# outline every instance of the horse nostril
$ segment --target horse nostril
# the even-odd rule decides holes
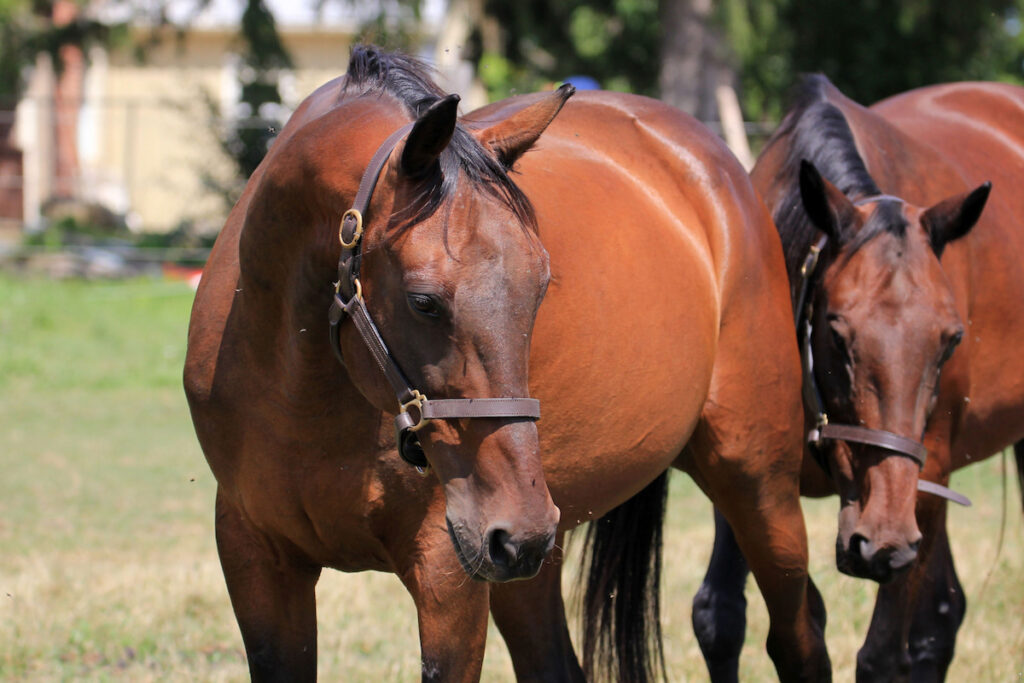
[[[910,542],[902,549],[893,552],[889,562],[891,569],[898,571],[908,568],[916,559],[920,542]]]
[[[488,549],[491,561],[496,566],[504,568],[511,568],[515,564],[517,556],[517,546],[512,540],[511,536],[504,528],[492,528],[488,534]]]
[[[866,561],[870,561],[875,553],[874,545],[866,537],[858,533],[854,533],[850,539],[849,550],[851,554],[859,555]]]

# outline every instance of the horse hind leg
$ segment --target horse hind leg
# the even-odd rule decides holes
[[[216,536],[218,551],[229,594],[244,643],[252,681],[260,683],[278,681],[316,681],[317,635],[315,589],[321,568],[293,561],[274,551],[261,534],[251,527],[242,514],[218,491],[216,506]]]
[[[563,532],[558,537],[552,554],[545,560],[538,575],[531,580],[491,585],[490,606],[492,616],[507,645],[513,664],[517,681],[583,683],[585,678],[574,650],[565,616],[565,608],[561,590],[562,549],[565,536]]]
[[[808,574],[807,535],[799,499],[797,463],[788,470],[780,465],[788,454],[766,447],[754,458],[737,440],[725,445],[711,434],[730,434],[730,429],[712,430],[705,425],[697,430],[691,444],[694,469],[688,468],[732,528],[738,545],[756,579],[769,612],[770,624],[767,648],[782,681],[831,681],[831,666],[824,639],[825,617],[824,605]],[[740,423],[735,431],[747,435],[746,443],[769,445],[771,440],[757,433],[757,426]],[[704,455],[715,451],[717,458]]]
[[[719,683],[730,683],[738,681],[740,652],[745,638],[747,605],[744,590],[749,568],[741,552],[731,528],[720,512],[714,509],[715,537],[712,553],[706,575],[693,600],[692,615],[692,624],[712,681]]]

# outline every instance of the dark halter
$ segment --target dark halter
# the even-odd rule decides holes
[[[396,395],[399,411],[395,419],[396,441],[400,456],[424,475],[429,465],[415,432],[434,419],[487,418],[519,418],[537,420],[540,416],[539,400],[531,398],[480,398],[431,400],[412,387],[388,349],[366,308],[359,279],[363,217],[382,169],[398,141],[409,132],[414,124],[410,123],[391,134],[378,148],[363,175],[351,208],[343,215],[339,231],[339,239],[342,246],[334,298],[329,310],[329,328],[330,342],[338,361],[345,365],[340,346],[340,323],[346,316],[350,318]]]
[[[927,451],[922,442],[882,430],[859,426],[830,423],[814,374],[814,363],[811,339],[812,333],[812,303],[807,301],[810,287],[820,254],[827,244],[827,236],[822,236],[810,249],[801,268],[801,283],[796,312],[803,371],[803,395],[805,404],[816,416],[816,426],[808,432],[807,438],[812,455],[825,472],[831,476],[830,466],[820,446],[827,440],[838,440],[878,447],[889,451],[893,454],[907,457],[917,463],[920,470],[924,467]],[[971,502],[967,497],[935,482],[919,479],[917,487],[919,491],[933,494],[965,506],[970,506]],[[889,196],[867,198],[874,201]]]

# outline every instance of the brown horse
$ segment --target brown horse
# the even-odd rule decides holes
[[[444,96],[414,59],[358,47],[346,75],[320,88],[299,107],[246,187],[216,244],[194,304],[184,380],[197,434],[217,482],[216,529],[219,554],[254,680],[312,680],[316,669],[315,586],[321,569],[394,571],[409,591],[418,611],[424,680],[473,680],[479,677],[489,606],[509,646],[519,678],[582,679],[564,622],[556,559],[541,562],[563,531],[600,516],[640,492],[662,512],[664,472],[674,464],[690,472],[731,523],[764,593],[771,616],[769,651],[787,681],[829,678],[818,596],[807,578],[806,536],[799,501],[799,357],[792,337],[782,256],[770,220],[742,169],[718,140],[685,115],[644,97],[599,93],[569,99],[572,89],[513,98],[457,120],[457,98]],[[650,658],[633,647],[621,675],[639,681],[651,672]],[[635,542],[640,566],[650,563],[651,547]],[[537,424],[529,395],[540,399],[544,418]]]
[[[947,490],[943,489],[952,471],[993,454],[1024,437],[1024,372],[1014,348],[1024,331],[1024,231],[1020,230],[1024,196],[1018,190],[1024,175],[1024,89],[1008,85],[968,83],[925,88],[894,97],[866,109],[847,99],[822,76],[806,78],[800,99],[768,143],[751,176],[772,212],[784,244],[798,333],[804,344],[806,416],[821,466],[808,454],[802,484],[806,495],[839,494],[841,502],[836,557],[841,572],[882,581],[867,641],[858,656],[858,680],[943,680],[967,604],[954,569],[945,528]],[[720,518],[712,565],[695,602],[694,623],[711,669],[722,681],[733,678],[743,631],[742,564],[726,524]]]

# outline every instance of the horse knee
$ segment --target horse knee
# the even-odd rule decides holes
[[[920,611],[912,629],[908,643],[912,672],[912,679],[916,682],[943,681],[954,654],[957,633],[966,613],[966,600],[961,590],[950,590],[948,595],[936,601],[927,612]]]

